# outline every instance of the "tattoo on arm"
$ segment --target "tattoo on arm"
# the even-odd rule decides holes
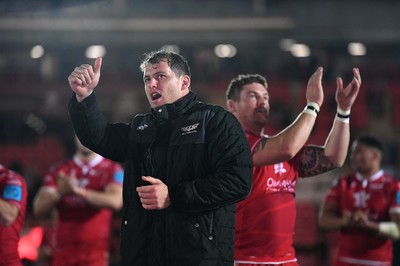
[[[266,137],[262,138],[261,143],[260,141],[261,149],[263,149],[264,148],[268,139],[269,138],[264,138]]]
[[[300,165],[299,176],[304,177],[308,177],[317,175],[322,174],[337,168],[334,164],[330,162],[328,158],[324,154],[324,150],[322,147],[312,146],[307,146],[302,149],[300,157]]]
[[[265,146],[268,139],[268,138],[263,137],[258,144],[255,149],[255,152],[259,151],[263,149],[264,149]]]

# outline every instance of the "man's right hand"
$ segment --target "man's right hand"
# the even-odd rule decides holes
[[[87,64],[83,64],[80,66],[75,68],[68,78],[69,84],[72,90],[75,92],[78,102],[80,102],[91,94],[96,86],[97,86],[100,78],[100,71],[102,63],[102,58],[100,57],[96,59],[94,66],[94,70],[91,65]]]
[[[324,97],[322,82],[323,69],[322,67],[318,67],[318,68],[309,79],[307,86],[306,93],[306,98],[308,103],[310,102],[314,102],[318,104],[320,108],[321,107],[323,103]]]

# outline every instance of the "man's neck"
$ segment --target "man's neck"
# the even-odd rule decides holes
[[[242,124],[242,126],[245,132],[251,133],[252,134],[256,136],[260,136],[262,135],[264,130],[263,131],[263,127],[246,125]]]
[[[83,162],[86,163],[88,163],[94,159],[97,155],[96,153],[83,153],[79,152],[81,153],[77,153],[78,158]]]
[[[380,168],[373,168],[373,169],[366,171],[358,171],[358,172],[362,177],[364,179],[369,179],[374,175],[379,172]]]

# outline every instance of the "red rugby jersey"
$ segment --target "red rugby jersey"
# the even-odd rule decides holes
[[[63,197],[58,205],[58,217],[56,229],[56,241],[55,254],[60,253],[65,255],[66,250],[73,257],[79,257],[79,254],[86,256],[90,250],[101,251],[107,252],[109,248],[110,230],[110,223],[112,216],[112,210],[105,208],[97,208],[89,205],[85,200],[78,196],[71,193]],[[120,165],[99,155],[90,162],[86,164],[75,156],[73,159],[56,165],[46,177],[43,186],[48,189],[56,189],[57,179],[58,173],[62,171],[68,175],[74,175],[78,181],[78,185],[90,190],[103,191],[107,185],[114,183],[122,185],[123,177],[123,171]],[[69,258],[63,258],[64,260]]]
[[[346,211],[354,212],[359,209],[368,212],[369,219],[377,222],[390,221],[389,212],[400,212],[400,196],[399,183],[395,178],[390,176],[382,170],[380,170],[368,179],[363,179],[361,175],[357,173],[342,177],[336,180],[326,196],[326,201],[337,206],[337,211],[342,214]],[[351,230],[347,229],[340,232],[339,248],[335,260],[354,264],[361,263],[368,265],[391,265],[392,257],[392,241],[377,237],[364,231]]]
[[[296,261],[295,251],[292,245],[296,215],[295,196],[295,188],[298,177],[298,169],[299,165],[297,156],[290,161],[267,166],[253,167],[253,186],[250,195],[244,200],[237,204],[236,224],[235,235],[235,261],[239,263],[284,263]],[[260,137],[246,132],[248,140],[253,151],[264,136]]]
[[[25,217],[27,200],[27,190],[26,183],[23,177],[0,164],[0,198],[17,206],[19,210],[18,216],[12,224],[8,226],[4,226],[0,225],[0,265],[3,266],[16,265],[14,266],[22,265],[18,252],[18,244]]]

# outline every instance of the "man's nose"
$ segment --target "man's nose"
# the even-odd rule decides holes
[[[266,106],[267,100],[262,97],[259,97],[257,100],[257,105],[260,106]]]
[[[157,80],[155,78],[151,78],[150,80],[149,78],[148,85],[150,87],[158,86],[157,85]]]

